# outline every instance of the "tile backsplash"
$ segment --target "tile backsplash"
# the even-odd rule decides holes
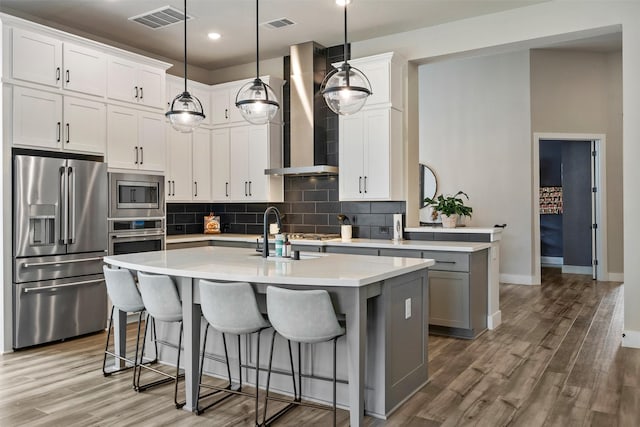
[[[388,239],[392,238],[393,213],[406,213],[405,201],[389,202],[338,202],[338,178],[334,176],[302,177],[285,177],[285,202],[269,204],[263,203],[167,203],[167,235],[203,233],[203,217],[211,212],[220,216],[223,232],[246,234],[262,234],[264,210],[270,205],[276,206],[284,216],[283,221],[283,232],[330,233],[340,233],[340,227],[337,215],[341,213],[347,216],[353,226],[353,237]]]

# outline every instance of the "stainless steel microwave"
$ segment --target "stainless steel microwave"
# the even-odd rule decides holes
[[[109,218],[135,218],[164,217],[165,213],[164,186],[164,177],[157,175],[144,175],[120,173],[109,173],[109,195],[110,199],[109,210]]]

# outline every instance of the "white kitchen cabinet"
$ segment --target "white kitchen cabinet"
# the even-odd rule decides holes
[[[403,200],[402,168],[403,160],[402,113],[392,108],[381,108],[364,110],[352,115],[339,117],[339,162],[340,166],[339,179],[339,200]]]
[[[202,105],[205,118],[201,123],[203,125],[211,124],[212,109],[211,108],[211,93],[208,85],[188,80],[187,83],[187,88],[190,94],[198,98]],[[167,112],[170,107],[171,103],[176,96],[184,91],[184,80],[173,76],[167,76],[166,103]]]
[[[183,133],[175,130],[167,123],[167,170],[165,178],[166,182],[165,188],[167,201],[188,201],[192,200],[193,189],[192,172],[192,133]]]
[[[118,100],[161,109],[164,108],[165,88],[165,71],[160,68],[156,68],[117,57],[111,56],[108,62],[108,86],[107,95],[109,98]]]
[[[13,144],[17,146],[24,146],[57,150],[63,150],[97,154],[104,154],[106,141],[106,109],[103,103],[31,89],[18,86],[13,86]]]
[[[15,79],[23,80],[55,87],[61,87],[62,71],[62,42],[57,39],[36,33],[15,28],[12,31],[12,77]]]
[[[402,82],[402,62],[396,53],[391,52],[372,56],[350,60],[350,65],[359,69],[366,75],[371,85],[372,93],[363,108],[368,108],[391,107],[401,110],[403,109]]]
[[[165,120],[164,115],[111,105],[108,108],[108,141],[107,160],[109,168],[116,169],[141,170],[152,172],[164,173],[165,169],[166,144],[165,139]]]
[[[212,196],[211,189],[212,184],[211,171],[212,167],[211,156],[212,149],[211,136],[211,130],[199,128],[195,130],[192,135],[192,154],[193,158],[192,163],[193,167],[192,176],[194,187],[192,200],[197,201],[210,201]]]
[[[214,88],[211,94],[211,123],[214,125],[219,125],[242,122],[244,120],[235,104],[236,98],[238,92],[245,82],[242,83],[226,84],[214,86]]]
[[[282,157],[280,139],[280,126],[267,124],[259,126],[249,125],[234,127],[230,128],[230,197],[232,201],[279,202],[283,202],[283,184],[282,177],[270,176],[264,174],[265,169],[280,167]]]
[[[215,129],[211,132],[212,146],[212,161],[211,165],[212,181],[212,192],[211,196],[213,201],[230,201],[230,128]]]
[[[106,54],[82,45],[66,42],[47,36],[17,28],[12,30],[12,78],[17,79],[92,95],[104,96],[106,92]]]

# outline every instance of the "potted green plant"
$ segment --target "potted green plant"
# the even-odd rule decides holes
[[[425,205],[430,207],[441,215],[443,227],[446,228],[455,228],[458,217],[463,216],[471,217],[472,213],[472,208],[469,206],[465,206],[464,202],[460,196],[463,195],[469,200],[468,195],[462,191],[458,191],[455,195],[442,195],[442,194],[435,198],[424,198]]]

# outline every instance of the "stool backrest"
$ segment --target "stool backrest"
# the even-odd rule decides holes
[[[144,310],[145,307],[139,291],[135,283],[133,276],[129,270],[125,269],[112,268],[104,264],[103,269],[108,294],[114,307],[123,312],[138,312]]]
[[[315,290],[303,291],[267,286],[267,308],[269,320],[278,333],[288,339],[299,342],[312,343],[326,341],[344,333],[344,329],[339,324],[329,295],[326,290]]]
[[[180,298],[175,283],[171,277],[164,275],[154,275],[142,272],[138,272],[138,277],[139,287],[146,310],[156,320],[171,322],[176,322],[182,320],[182,307]]]
[[[199,283],[200,297],[202,312],[207,321],[216,329],[225,333],[245,334],[254,332],[269,325],[260,312],[257,303],[253,290],[250,284],[246,282],[235,282],[225,283],[202,280]]]

